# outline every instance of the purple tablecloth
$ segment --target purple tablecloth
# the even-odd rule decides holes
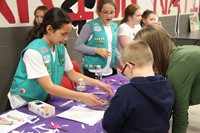
[[[67,129],[68,133],[102,133],[104,132],[102,128],[101,121],[92,126],[90,126],[86,124],[84,124],[85,129],[81,128],[83,123],[81,123],[71,120],[62,118],[55,116],[49,118],[45,118],[38,116],[40,119],[40,120],[33,124],[31,124],[27,123],[21,126],[14,130],[25,133],[31,132],[34,133],[41,133],[48,132],[47,128],[48,129],[50,130],[50,128],[51,122],[56,123],[57,123],[65,129]],[[48,102],[50,104],[56,107],[56,115],[64,111],[77,104],[76,101],[65,106],[61,107],[59,106],[61,105],[67,101],[68,101],[68,99],[64,99],[57,97],[53,96]],[[126,83],[129,82],[126,78],[120,75],[116,75],[108,77],[102,80],[104,82],[111,85],[116,89],[120,87],[121,85]],[[27,106],[25,106],[18,109],[16,110],[23,112],[27,114],[36,115],[36,114],[29,111],[28,110]],[[87,85],[86,92],[102,91],[94,88],[95,87],[88,86]],[[97,95],[102,99],[110,101],[111,97],[109,95],[105,94],[103,95]],[[60,133],[64,133],[66,131],[59,130]],[[113,92],[115,91],[114,89]]]

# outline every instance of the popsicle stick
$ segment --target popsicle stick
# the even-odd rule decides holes
[[[25,121],[23,119],[12,115],[8,115],[7,117],[14,120],[21,122]]]
[[[70,100],[66,102],[59,106],[62,107],[69,104],[73,102],[73,100]]]
[[[105,92],[90,92],[90,93],[98,95],[102,95],[107,93]]]

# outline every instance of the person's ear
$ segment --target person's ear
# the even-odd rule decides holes
[[[97,15],[100,16],[101,14],[100,10],[99,12],[98,10]]]
[[[146,19],[142,18],[142,21],[145,25],[146,23]]]
[[[133,70],[135,68],[135,64],[129,63],[128,61],[127,66],[128,64],[127,68],[128,66],[130,70]]]
[[[47,25],[46,28],[47,33],[51,33],[55,31],[54,30],[52,26],[51,25]]]

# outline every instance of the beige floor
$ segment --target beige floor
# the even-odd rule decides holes
[[[190,106],[189,111],[189,125],[187,131],[187,133],[200,133],[200,105],[196,105],[194,106]],[[171,133],[171,132],[172,131],[168,132]]]

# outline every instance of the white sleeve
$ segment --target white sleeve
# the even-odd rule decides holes
[[[120,26],[119,24],[118,32],[118,36],[123,36],[121,35],[129,36],[129,30],[125,24],[121,24]]]
[[[41,54],[35,50],[31,49],[29,49],[25,51],[23,58],[24,63],[25,63],[27,75],[27,78],[30,79],[40,78],[41,77],[48,76],[49,74],[46,68],[42,58]]]
[[[64,69],[66,73],[68,71],[74,68],[73,67],[71,60],[69,56],[66,48],[65,49],[65,68]]]

